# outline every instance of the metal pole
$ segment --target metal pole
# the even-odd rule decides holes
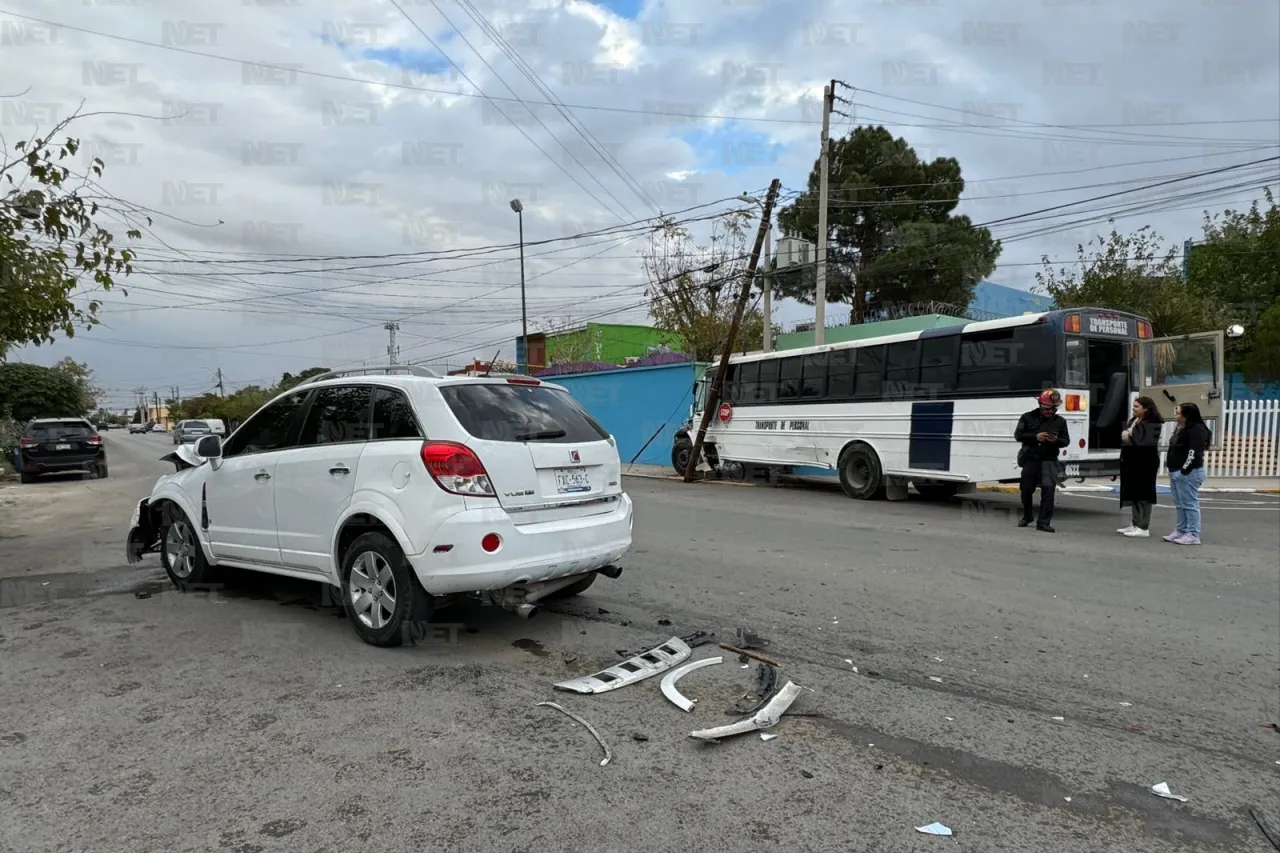
[[[815,329],[814,346],[824,345],[826,295],[828,226],[829,140],[830,114],[833,102],[834,85],[828,85],[824,90],[820,160],[820,170],[815,299]]]
[[[529,374],[529,364],[526,291],[523,227],[523,215],[522,210],[518,212],[519,228],[520,260],[521,294],[522,328],[522,351],[523,355],[521,361],[520,374]]]
[[[764,320],[762,338],[762,350],[767,353],[772,351],[771,305],[772,299],[772,292],[771,233],[772,227],[771,222],[767,227],[764,239],[764,252],[765,270],[763,284],[763,293],[762,306]]]
[[[771,184],[763,207],[760,226],[743,280],[732,323],[725,342],[724,350],[711,385],[698,432],[695,438],[687,467],[684,473],[684,482],[691,482],[699,460],[710,420],[718,406],[721,392],[737,336],[750,294],[771,215],[781,187],[781,181],[775,178]]]

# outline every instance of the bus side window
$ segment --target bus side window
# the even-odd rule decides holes
[[[1009,392],[1018,353],[1014,345],[1012,329],[1000,329],[987,332],[968,333],[962,335],[960,364],[958,369],[956,387],[958,392]]]
[[[779,380],[778,400],[791,400],[799,398],[802,369],[802,357],[797,356],[780,359],[779,368]]]
[[[803,357],[803,365],[800,397],[807,399],[824,398],[827,393],[828,369],[829,353],[821,353]]]
[[[1069,388],[1082,389],[1088,388],[1088,355],[1086,342],[1083,338],[1075,337],[1066,337],[1065,346],[1064,385]]]
[[[860,399],[880,399],[882,395],[882,382],[884,369],[885,345],[857,347],[855,365],[855,398]]]
[[[737,378],[739,365],[734,364],[730,364],[727,369],[722,389],[721,400],[736,404],[740,402]]]
[[[758,398],[758,393],[760,366],[760,362],[751,362],[739,365],[738,380],[738,398],[735,402],[743,404],[750,404],[756,402]]]
[[[1061,335],[1045,323],[1014,328],[1013,338],[1016,356],[1010,380],[1010,390],[1037,394],[1044,388],[1057,384],[1056,368],[1058,360],[1057,343]]]
[[[826,398],[832,400],[842,400],[852,398],[854,394],[854,350],[850,349],[829,352],[828,383]]]
[[[907,400],[916,396],[919,375],[920,359],[919,340],[914,340],[888,344],[886,350],[885,395],[894,399]]]
[[[756,400],[762,403],[772,403],[778,399],[779,370],[779,359],[767,359],[759,362],[760,366],[759,381]]]
[[[955,389],[958,347],[960,339],[960,335],[950,335],[943,337],[921,340],[921,367],[920,388],[922,397],[935,398],[952,393]]]

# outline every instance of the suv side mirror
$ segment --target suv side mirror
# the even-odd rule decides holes
[[[195,449],[196,454],[202,458],[210,460],[222,459],[222,449],[221,438],[216,435],[209,435],[201,438],[196,444]]]

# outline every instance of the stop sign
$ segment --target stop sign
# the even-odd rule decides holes
[[[730,422],[733,413],[732,406],[726,402],[719,405],[718,416],[719,422],[726,424]]]

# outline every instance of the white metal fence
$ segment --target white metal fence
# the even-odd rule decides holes
[[[1206,456],[1206,476],[1213,477],[1280,478],[1280,400],[1240,400],[1224,402],[1222,419],[1212,425],[1214,433],[1214,446]],[[1168,424],[1163,432],[1161,445],[1166,447],[1173,431],[1173,424]]]

